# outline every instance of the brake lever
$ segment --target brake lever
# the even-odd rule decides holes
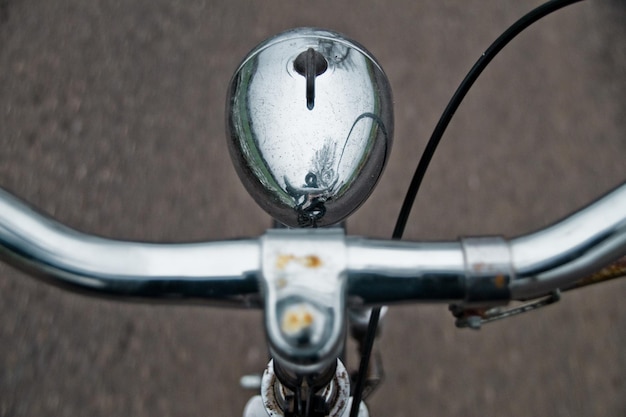
[[[523,304],[515,307],[509,308],[499,306],[490,308],[466,308],[460,305],[453,304],[448,308],[456,318],[455,325],[459,328],[469,328],[475,330],[479,330],[483,324],[511,317],[537,309],[558,302],[561,298],[559,288],[548,295]]]

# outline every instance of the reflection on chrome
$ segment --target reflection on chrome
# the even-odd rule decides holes
[[[620,258],[626,253],[626,183],[591,205],[548,228],[507,241],[508,251],[499,250],[494,259],[492,239],[475,239],[468,245],[468,240],[448,242],[411,242],[374,240],[354,237],[334,236],[342,244],[333,247],[332,254],[345,253],[345,293],[347,303],[354,307],[405,301],[464,301],[470,296],[490,297],[490,292],[470,293],[470,281],[475,280],[477,269],[471,265],[481,265],[480,271],[493,270],[487,266],[509,263],[512,270],[509,287],[511,299],[522,300],[544,295],[558,288],[567,288],[578,280]],[[209,242],[165,244],[120,241],[98,237],[73,230],[37,213],[15,197],[0,188],[0,258],[29,273],[41,276],[56,284],[105,296],[143,298],[186,302],[192,299],[251,307],[260,305],[260,285],[263,281],[261,253],[268,250],[261,239]],[[284,235],[285,245],[274,246],[286,250],[282,260],[307,259],[306,266],[321,266],[319,253],[329,245],[319,241],[333,230],[313,230],[290,230]],[[321,271],[321,280],[313,275],[316,289],[329,274],[322,268],[314,268]],[[301,253],[289,252],[297,246]],[[494,286],[505,281],[495,279]]]
[[[369,196],[383,169],[391,144],[393,129],[392,104],[389,84],[380,66],[363,48],[335,33],[313,29],[297,29],[272,38],[252,51],[236,72],[231,83],[228,107],[230,150],[243,183],[259,205],[280,222],[293,227],[316,227],[337,224],[355,210]]]
[[[316,227],[318,222],[323,218],[326,212],[325,204],[332,199],[344,187],[350,187],[356,177],[340,177],[340,173],[344,172],[342,162],[350,140],[354,137],[353,132],[358,123],[363,120],[372,119],[379,125],[380,130],[386,135],[384,125],[376,115],[369,113],[364,113],[357,118],[352,127],[340,150],[338,149],[339,141],[326,140],[320,149],[316,150],[315,155],[308,165],[310,169],[306,174],[302,185],[298,186],[292,184],[287,176],[284,176],[285,190],[294,200],[295,204],[294,208],[298,214],[298,227]]]

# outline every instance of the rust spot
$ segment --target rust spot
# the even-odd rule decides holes
[[[468,309],[464,310],[461,314],[456,317],[461,318],[465,318],[473,316],[478,316],[482,318],[486,318],[488,309],[486,308],[476,308],[474,309]]]
[[[321,260],[318,256],[314,255],[309,255],[305,257],[304,258],[304,265],[309,268],[317,268],[321,266],[322,265],[322,261]]]
[[[338,409],[341,410],[342,410],[346,407],[346,403],[345,400],[342,399],[339,403],[338,405]]]
[[[303,317],[303,323],[307,325],[311,325],[313,322],[313,316],[308,312],[306,312]]]
[[[313,324],[314,320],[313,314],[305,308],[301,307],[302,308],[293,309],[286,312],[281,323],[281,327],[284,332],[288,334],[292,334],[297,333],[309,327]]]
[[[270,411],[272,412],[276,412],[279,410],[275,403],[274,403],[271,401],[266,401],[265,404],[265,408]]]
[[[296,262],[307,268],[319,268],[323,263],[320,257],[316,255],[308,255],[300,257],[290,254],[281,254],[277,256],[276,263],[276,268],[280,270],[284,270],[290,262]]]
[[[291,255],[281,254],[282,255],[278,255],[276,262],[276,268],[280,270],[282,270],[286,267],[288,263],[295,259],[295,255]]]
[[[483,263],[477,263],[473,265],[473,268],[476,272],[480,272],[484,270],[486,265]]]
[[[498,288],[503,288],[506,284],[506,280],[504,276],[502,275],[497,275],[494,280],[495,286]]]

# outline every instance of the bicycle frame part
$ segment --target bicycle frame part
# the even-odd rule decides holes
[[[158,244],[112,240],[78,232],[40,215],[0,188],[0,256],[18,267],[61,286],[107,297],[138,297],[146,299],[210,299],[215,302],[241,306],[259,305],[257,277],[250,273],[258,269],[259,244],[252,240],[175,244]]]
[[[0,256],[14,266],[46,278],[49,282],[77,290],[110,297],[164,301],[191,301],[245,307],[265,307],[267,335],[271,351],[286,375],[308,376],[324,374],[341,350],[345,335],[346,310],[397,302],[444,302],[456,304],[461,310],[505,305],[511,300],[523,300],[552,293],[559,288],[568,288],[584,277],[626,254],[626,183],[596,202],[554,225],[534,233],[509,240],[498,237],[477,237],[445,242],[409,242],[377,240],[345,236],[343,229],[275,229],[258,239],[178,244],[144,243],[112,240],[78,232],[36,212],[6,191],[0,189]]]
[[[329,377],[323,383],[310,385],[309,381],[299,381],[290,387],[284,384],[278,373],[279,368],[274,360],[270,361],[263,375],[261,391],[262,405],[264,411],[272,417],[282,417],[292,412],[297,415],[339,417],[343,416],[347,409],[350,393],[350,384],[348,372],[341,361],[336,359]],[[250,402],[250,408],[254,405],[254,397]],[[305,408],[297,410],[298,406]],[[244,411],[244,416],[248,416]]]
[[[191,300],[244,307],[262,307],[260,287],[266,278],[262,273],[262,249],[265,239],[250,239],[215,242],[164,244],[122,241],[98,237],[78,232],[36,212],[11,194],[0,189],[0,256],[14,266],[47,279],[51,283],[104,296],[174,301]],[[470,281],[486,278],[489,274],[476,278],[476,268],[480,263],[480,256],[470,255],[475,270],[467,262],[468,240],[441,242],[400,242],[341,236],[345,272],[338,275],[345,281],[346,307],[356,307],[402,302],[489,301],[490,294],[482,290],[472,295]],[[499,252],[503,258],[498,264],[510,264],[511,276],[507,284],[510,294],[502,298],[522,300],[548,294],[555,289],[568,286],[619,258],[626,252],[626,183],[594,203],[556,224],[534,233],[509,240],[501,239]],[[291,239],[300,239],[303,247],[309,246],[308,255],[315,255],[322,230],[285,230],[279,231]],[[494,280],[492,290],[501,291],[500,285]],[[486,246],[493,246],[494,239],[486,239]],[[480,241],[472,241],[469,246],[481,246]],[[493,260],[480,267],[492,267]]]
[[[346,332],[345,308],[346,264],[346,247],[343,229],[319,229],[312,233],[305,231],[292,232],[286,229],[269,230],[261,239],[262,253],[262,292],[264,296],[265,325],[271,354],[281,365],[285,365],[289,371],[299,374],[319,373],[329,366],[341,353]]]
[[[399,302],[449,302],[468,310],[507,304],[510,299],[522,300],[548,294],[559,288],[567,288],[581,278],[626,254],[626,188],[625,184],[584,209],[547,229],[511,240],[495,237],[468,238],[447,242],[406,242],[347,237],[341,229],[273,230],[261,238],[234,241],[175,244],[159,244],[118,241],[80,233],[39,214],[5,191],[0,190],[0,255],[15,266],[47,278],[53,283],[99,295],[177,301],[193,300],[247,307],[265,307],[268,342],[275,358],[286,371],[302,376],[322,374],[341,350],[345,332],[346,309]]]
[[[195,300],[246,307],[265,307],[269,346],[273,354],[287,372],[302,375],[322,373],[341,351],[345,329],[346,309],[399,302],[449,302],[468,310],[507,304],[509,300],[523,300],[549,294],[558,288],[567,288],[626,253],[626,188],[624,184],[594,203],[551,227],[511,240],[495,237],[466,238],[448,242],[408,242],[375,240],[345,236],[341,229],[273,230],[261,238],[234,241],[174,244],[161,244],[118,241],[80,233],[39,214],[7,192],[0,189],[0,255],[15,266],[47,278],[53,283],[99,295],[177,301]]]

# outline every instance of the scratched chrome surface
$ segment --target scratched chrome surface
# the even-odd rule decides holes
[[[390,150],[393,131],[391,90],[384,72],[372,56],[360,46],[336,33],[320,29],[300,28],[283,33],[261,44],[246,57],[232,79],[227,107],[231,155],[238,165],[239,176],[258,204],[277,220],[291,227],[314,227],[338,223],[360,206],[371,192],[382,171]],[[293,68],[296,57],[311,48],[321,54],[329,67],[314,79],[315,99],[311,109],[307,108],[306,79]]]

